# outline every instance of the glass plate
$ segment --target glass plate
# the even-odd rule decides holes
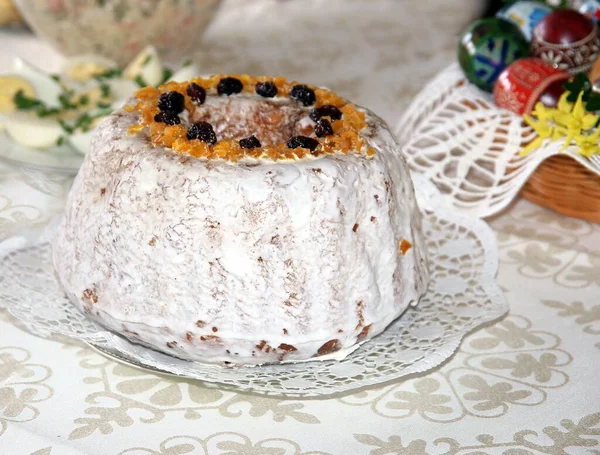
[[[40,171],[50,171],[73,175],[77,174],[79,168],[83,162],[84,156],[79,153],[73,148],[67,144],[50,148],[46,150],[41,150],[27,147],[18,143],[11,138],[6,131],[0,131],[0,161],[13,167],[29,169]]]

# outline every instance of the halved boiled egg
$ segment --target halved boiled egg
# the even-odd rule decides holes
[[[72,97],[73,103],[79,107],[79,110],[86,111],[97,108],[98,103],[105,104],[110,104],[114,98],[111,90],[109,89],[105,91],[99,86],[94,86],[86,90],[78,93]]]
[[[137,84],[131,80],[127,79],[116,78],[116,79],[107,80],[106,82],[110,88],[110,93],[114,101],[121,101],[126,99],[133,95],[139,88]]]
[[[89,149],[91,138],[94,132],[93,129],[88,131],[82,132],[79,131],[69,135],[67,139],[70,145],[78,152],[83,155],[87,153]]]
[[[19,58],[15,58],[13,65],[13,69],[11,73],[4,76],[15,76],[25,80],[35,89],[35,98],[39,100],[49,107],[60,107],[59,97],[63,92],[61,85],[48,74],[31,64]]]
[[[13,139],[23,145],[35,148],[47,148],[55,145],[64,132],[57,120],[48,118],[41,118],[33,113],[18,111],[12,111],[10,115],[6,116],[3,123],[6,130]]]
[[[114,104],[107,107],[93,110],[82,114],[73,124],[75,129],[66,138],[70,145],[83,155],[85,155],[89,149],[91,139],[96,127],[115,107]]]
[[[0,112],[9,112],[17,109],[14,100],[15,95],[20,91],[28,98],[36,98],[36,92],[32,84],[26,80],[20,77],[11,75],[0,76]]]
[[[199,68],[196,64],[192,63],[191,64],[184,66],[174,73],[167,81],[180,81],[178,82],[188,81],[192,79],[200,76]]]
[[[118,65],[112,60],[100,56],[92,55],[83,55],[67,58],[63,66],[62,72],[66,77],[78,82],[83,83],[89,81],[96,76],[106,73],[113,69],[118,68]]]
[[[153,86],[160,84],[163,78],[163,65],[156,50],[153,46],[148,46],[141,51],[125,69],[123,73],[123,76],[128,79],[137,81],[141,84],[142,82],[148,85]]]

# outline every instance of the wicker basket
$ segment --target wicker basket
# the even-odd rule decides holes
[[[522,189],[520,195],[531,202],[551,209],[557,212],[568,216],[593,222],[600,223],[600,176],[590,171],[569,156],[553,156],[542,162],[526,183]]]

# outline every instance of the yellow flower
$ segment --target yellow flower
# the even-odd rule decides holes
[[[519,156],[524,157],[528,155],[535,149],[536,149],[541,146],[544,140],[545,139],[538,136],[524,148],[520,151]]]
[[[587,112],[583,103],[582,97],[583,93],[580,94],[572,112],[575,119],[579,122],[578,124],[582,130],[587,130],[593,128],[598,121],[599,117],[592,113],[585,113]]]
[[[546,107],[542,102],[537,102],[534,109],[531,114],[542,121],[550,121],[554,120],[554,117],[556,113],[556,109]]]
[[[568,135],[568,128],[565,126],[557,124],[554,129],[552,140],[555,141],[565,137]]]
[[[567,112],[559,110],[555,117],[555,121],[561,126],[566,127],[566,137],[565,142],[560,151],[564,151],[568,145],[572,142],[576,135],[580,134],[584,131],[593,128],[598,121],[599,117],[591,113],[586,113],[582,98],[583,93],[580,93],[576,102],[571,112]],[[560,128],[560,133],[563,133],[562,128]]]
[[[543,142],[547,138],[553,137],[554,133],[553,128],[548,122],[548,118],[546,114],[546,108],[539,108],[540,103],[538,103],[533,113],[538,112],[539,120],[537,121],[530,116],[526,114],[523,115],[524,120],[530,125],[537,134],[537,137],[524,148],[520,153],[522,157],[526,156],[533,150],[539,147]]]
[[[557,108],[556,108],[559,112],[566,113],[570,113],[573,107],[573,103],[569,102],[567,99],[570,94],[570,92],[566,91],[561,96],[557,104]]]
[[[553,132],[553,128],[551,124],[546,120],[541,118],[537,121],[529,115],[525,114],[524,113],[523,117],[528,124],[533,128],[540,137],[545,138],[551,137]]]
[[[554,141],[564,138],[564,144],[560,151],[564,151],[573,141],[580,147],[578,151],[582,156],[590,157],[595,154],[600,154],[600,129],[594,128],[599,121],[599,116],[586,111],[582,98],[583,93],[579,94],[576,102],[572,103],[567,100],[569,93],[565,92],[560,98],[556,108],[547,108],[541,103],[537,103],[531,117],[524,113],[523,118],[533,129],[537,133],[537,137],[520,152],[520,156],[526,156],[535,149],[541,146],[545,139],[549,138]]]
[[[600,148],[599,144],[600,136],[600,129],[596,129],[593,133],[588,135],[580,134],[576,135],[574,139],[576,143],[579,147],[578,153],[586,157],[590,158],[593,154],[600,153]]]

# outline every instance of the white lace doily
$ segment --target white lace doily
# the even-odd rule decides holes
[[[315,396],[347,391],[370,385],[379,384],[433,368],[451,356],[465,335],[480,325],[498,318],[507,312],[508,306],[495,280],[498,259],[494,235],[484,222],[441,206],[439,194],[432,184],[418,176],[416,183],[418,198],[425,215],[424,227],[430,259],[431,279],[429,290],[416,308],[410,309],[381,335],[367,342],[342,361],[329,360],[292,364],[229,368],[180,360],[130,342],[120,336],[107,331],[78,311],[64,295],[55,277],[51,256],[50,238],[53,231],[27,237],[14,237],[0,243],[0,308],[4,307],[33,333],[42,336],[61,334],[88,342],[135,364],[178,375],[261,393],[297,396]]]
[[[554,141],[546,140],[542,146],[525,157],[520,157],[519,153],[535,136],[535,132],[525,124],[520,116],[496,106],[491,96],[467,82],[458,64],[453,64],[428,83],[414,100],[397,125],[396,133],[402,145],[405,156],[412,170],[425,176],[433,182],[443,194],[446,202],[477,217],[486,217],[497,213],[506,207],[516,196],[529,177],[543,160],[559,153],[565,140]],[[588,169],[600,175],[600,154],[587,159],[576,152],[577,146],[569,146],[564,153],[572,157]]]

